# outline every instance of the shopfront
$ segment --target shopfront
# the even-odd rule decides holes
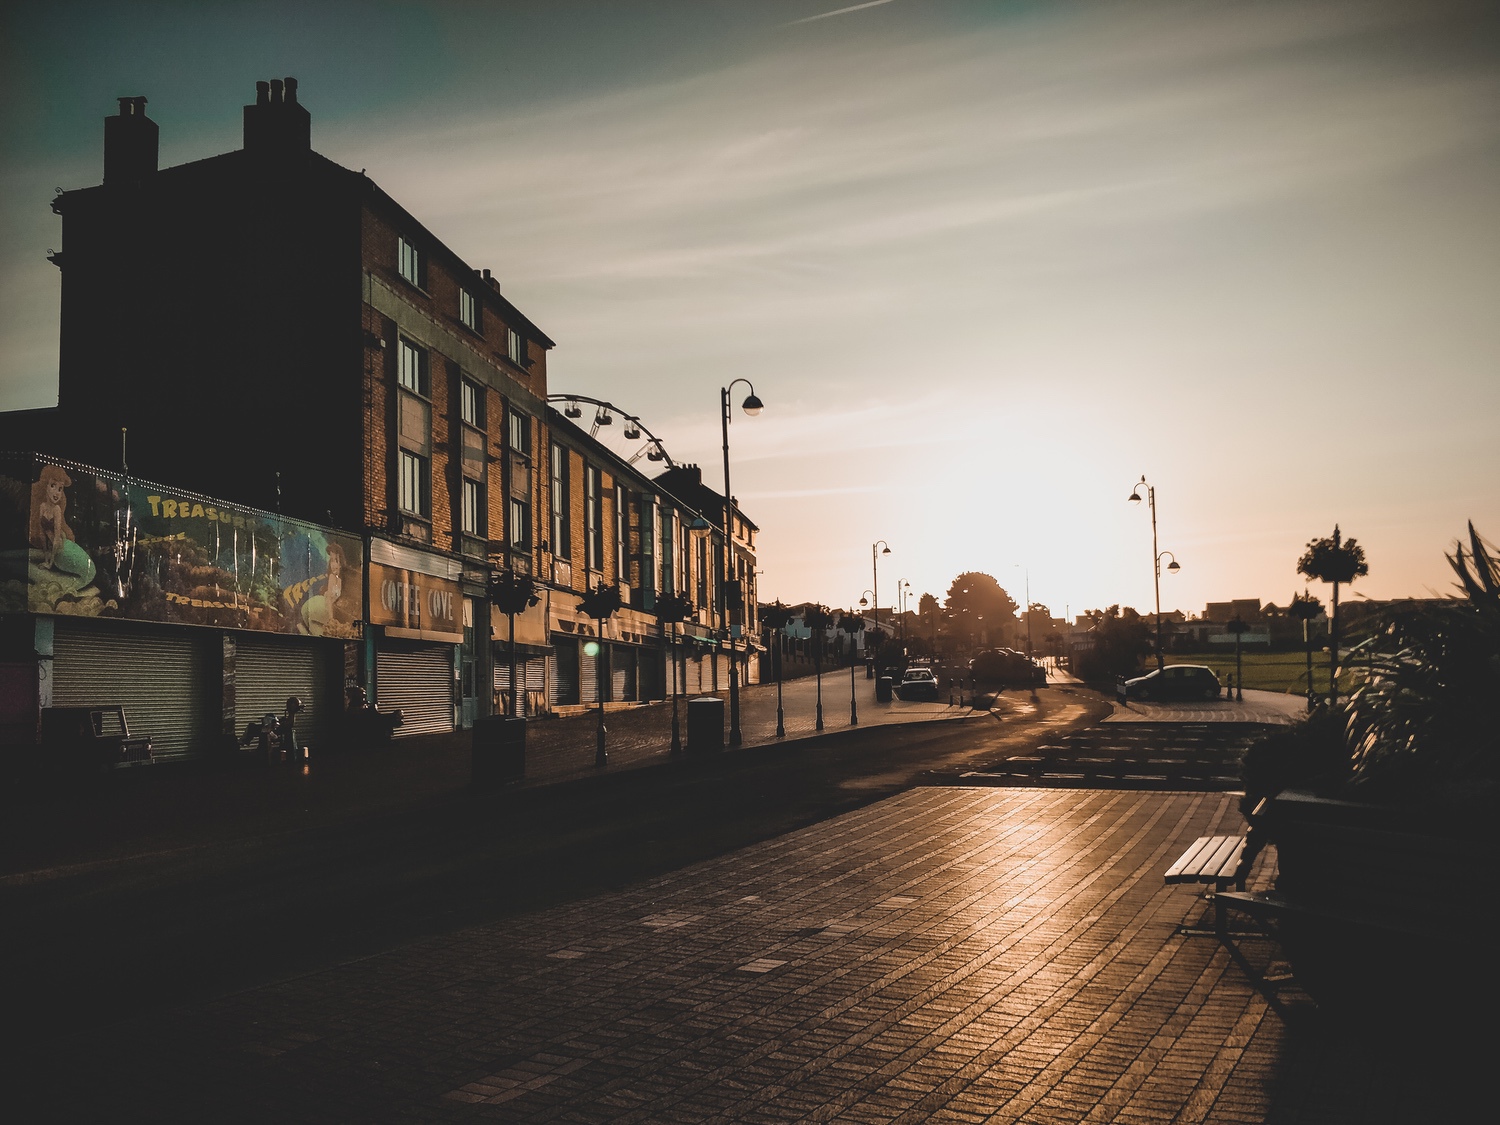
[[[459,583],[461,568],[456,560],[401,546],[377,538],[371,540],[368,571],[369,624],[376,629],[373,697],[382,711],[401,710],[404,722],[394,733],[398,737],[447,732],[454,730],[460,706],[460,647],[464,642],[463,625],[464,602]]]

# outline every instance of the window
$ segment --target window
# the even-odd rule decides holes
[[[479,481],[464,479],[462,483],[461,509],[462,531],[466,534],[478,537],[484,534],[483,490]]]
[[[530,427],[530,416],[511,408],[508,418],[509,444],[511,449],[529,458],[531,450]]]
[[[551,447],[551,552],[558,558],[571,559],[569,476],[569,461],[568,450],[554,443]]]
[[[603,519],[600,469],[592,465],[586,465],[585,471],[586,566],[591,570],[602,571],[603,559]]]
[[[477,429],[483,429],[483,390],[469,380],[462,380],[460,389],[461,422]]]
[[[664,593],[676,593],[677,589],[674,572],[674,526],[675,518],[671,509],[667,507],[660,507],[660,580],[657,588]]]
[[[425,289],[426,282],[424,258],[417,248],[404,238],[398,238],[398,268],[401,277],[415,286]]]
[[[700,536],[697,540],[696,604],[700,608],[712,608],[709,602],[708,563],[708,536]]]
[[[427,351],[404,338],[400,338],[398,348],[398,381],[401,387],[425,398],[430,398],[430,380],[429,359]]]
[[[514,330],[508,330],[508,356],[512,362],[522,367],[526,366],[526,352],[524,338]]]
[[[459,293],[459,314],[462,324],[477,333],[482,331],[482,306],[475,294],[467,289],[461,289]]]
[[[403,511],[425,518],[429,515],[429,464],[428,459],[403,449],[399,455],[399,505]]]
[[[615,485],[615,505],[616,570],[617,580],[623,583],[628,582],[630,576],[629,559],[629,518],[630,504],[629,495],[623,486]],[[642,586],[647,583],[643,567]]]
[[[509,529],[508,542],[513,549],[522,550],[530,550],[530,505],[524,500],[512,497],[509,502]]]

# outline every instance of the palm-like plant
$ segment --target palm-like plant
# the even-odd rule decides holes
[[[1347,584],[1370,573],[1364,551],[1353,537],[1343,541],[1340,529],[1336,524],[1333,537],[1311,540],[1297,564],[1297,571],[1305,576],[1333,585],[1330,618],[1330,705],[1336,704],[1338,690],[1339,636],[1338,621],[1339,589],[1341,584]]]
[[[1391,786],[1396,793],[1427,793],[1450,801],[1492,799],[1500,777],[1500,732],[1493,720],[1493,701],[1500,697],[1500,559],[1469,523],[1467,549],[1461,540],[1448,559],[1458,577],[1463,596],[1394,611],[1386,618],[1368,681],[1354,693],[1347,706],[1347,732],[1358,783]]]

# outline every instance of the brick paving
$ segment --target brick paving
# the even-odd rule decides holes
[[[1203,911],[1193,889],[1163,886],[1161,873],[1194,836],[1239,830],[1233,794],[926,787],[613,893],[456,932],[257,989],[166,1010],[47,1043],[25,1067],[28,1120],[735,1122],[1191,1122],[1436,1120],[1411,1103],[1376,1057],[1283,1021],[1212,940],[1175,933]]]

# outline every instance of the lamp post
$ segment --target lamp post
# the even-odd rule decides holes
[[[1026,625],[1026,642],[1027,646],[1026,653],[1028,660],[1033,659],[1033,646],[1031,612],[1031,605],[1029,593],[1029,567],[1024,564],[1012,564],[1012,568],[1023,569],[1025,588],[1025,605],[1023,614]]]
[[[1243,701],[1243,680],[1241,656],[1242,635],[1250,628],[1237,613],[1234,618],[1226,624],[1226,629],[1235,635],[1235,647],[1236,669],[1235,677],[1236,701]]]
[[[912,586],[907,580],[903,579],[898,582],[898,599],[901,643],[905,652],[906,638],[905,634],[906,616],[906,599]]]
[[[1156,651],[1158,670],[1164,669],[1164,657],[1162,644],[1159,581],[1161,573],[1161,559],[1169,556],[1172,560],[1167,568],[1170,574],[1180,571],[1180,565],[1170,551],[1162,552],[1158,550],[1156,508],[1154,494],[1154,486],[1148,483],[1143,474],[1141,479],[1133,490],[1128,500],[1137,504],[1141,499],[1139,489],[1143,484],[1147,489],[1147,496],[1151,513],[1153,541],[1153,565],[1155,600],[1156,636]]]
[[[821,732],[824,728],[823,708],[821,697],[821,657],[827,631],[832,623],[832,617],[826,608],[820,605],[810,605],[804,610],[803,623],[809,630],[814,654],[816,685],[816,714],[815,729]]]
[[[728,647],[730,691],[730,719],[729,742],[732,747],[741,743],[738,683],[735,648],[730,630],[727,596],[733,536],[733,504],[730,481],[729,428],[731,419],[730,392],[735,385],[742,382],[750,389],[742,404],[745,414],[754,417],[762,411],[764,403],[755,395],[753,383],[740,377],[721,389],[721,414],[724,481],[724,505],[723,542],[719,560],[719,579],[721,631]]]
[[[878,580],[878,559],[880,554],[891,554],[890,548],[884,540],[878,540],[872,546],[872,590],[870,591],[873,604],[874,625],[872,638],[878,646],[879,631]],[[873,678],[875,674],[874,661],[874,654],[872,650],[868,678]]]
[[[583,645],[584,654],[595,656],[597,673],[604,671],[604,622],[623,606],[619,585],[602,585],[587,592],[579,597],[579,608],[597,623],[596,639]],[[600,769],[608,764],[606,745],[605,700],[606,679],[602,674],[596,674],[596,692],[598,699],[595,766]],[[595,648],[592,654],[586,653],[590,643]]]

